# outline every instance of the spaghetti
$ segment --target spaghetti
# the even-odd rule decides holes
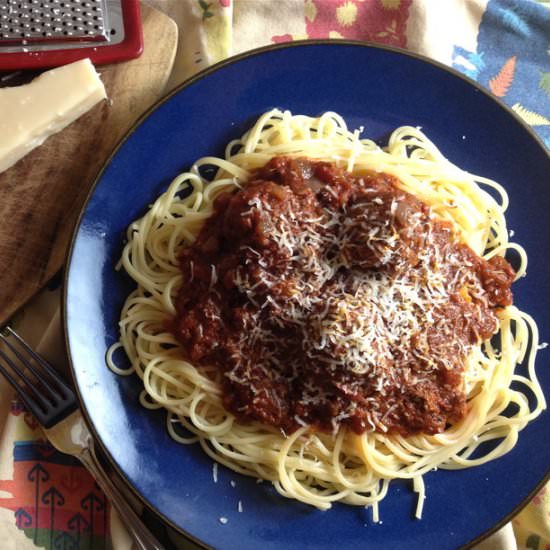
[[[538,341],[537,326],[529,316],[510,304],[495,310],[498,326],[496,336],[468,348],[461,382],[467,405],[461,418],[432,433],[385,430],[383,421],[375,429],[353,430],[341,424],[331,432],[315,429],[306,421],[299,422],[288,435],[267,422],[245,421],[224,407],[224,372],[213,363],[188,361],[184,347],[168,328],[178,313],[177,300],[183,286],[193,284],[195,273],[191,262],[181,276],[180,261],[183,251],[190,247],[215,211],[214,200],[222,194],[245,188],[254,173],[275,157],[306,159],[310,162],[328,161],[350,174],[384,173],[396,181],[400,189],[429,205],[432,218],[451,227],[459,240],[487,261],[513,248],[521,261],[515,277],[524,276],[528,259],[520,246],[509,242],[504,215],[508,199],[502,186],[488,179],[470,175],[448,162],[420,130],[410,127],[397,128],[384,149],[348,130],[343,119],[333,112],[314,118],[274,110],[263,115],[241,139],[227,144],[225,158],[206,157],[198,160],[190,172],[179,175],[143,218],[130,225],[121,264],[138,286],[125,302],[120,321],[121,340],[109,349],[106,361],[117,374],[137,373],[143,381],[142,404],[149,408],[165,407],[168,411],[168,429],[174,439],[183,443],[199,443],[209,456],[237,472],[271,481],[280,494],[326,510],[335,501],[372,507],[375,520],[378,516],[378,502],[385,497],[391,479],[411,479],[418,497],[417,517],[422,513],[424,490],[422,475],[435,468],[454,469],[475,466],[501,456],[514,447],[519,431],[545,408],[545,400],[535,374],[535,358]],[[131,362],[130,370],[120,370],[115,364],[113,353],[122,346]],[[490,451],[479,452],[480,444],[493,441]],[[180,425],[191,434],[183,437],[176,425]],[[217,283],[215,270],[210,275],[210,285]],[[205,177],[214,170],[213,179]]]

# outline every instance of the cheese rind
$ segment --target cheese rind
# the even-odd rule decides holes
[[[45,72],[28,84],[17,87],[0,89],[0,173],[7,169],[32,150],[40,145],[51,135],[60,131],[82,115],[107,96],[102,82],[92,63],[88,58]]]

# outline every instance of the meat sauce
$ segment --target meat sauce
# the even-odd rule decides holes
[[[450,223],[433,218],[428,205],[401,189],[397,180],[388,174],[372,173],[352,176],[331,163],[276,157],[254,172],[245,189],[220,195],[215,201],[213,214],[205,223],[193,245],[183,249],[180,260],[184,282],[177,299],[177,315],[173,323],[173,332],[181,343],[186,357],[196,365],[213,365],[222,371],[223,405],[243,422],[260,422],[290,433],[305,424],[329,433],[344,425],[358,434],[370,430],[407,435],[417,433],[436,434],[463,417],[467,411],[464,383],[465,362],[471,347],[491,337],[497,329],[496,309],[512,303],[511,284],[515,273],[501,256],[486,262],[458,239]]]

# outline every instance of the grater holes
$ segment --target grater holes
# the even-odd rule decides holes
[[[100,42],[107,41],[116,34],[115,41],[120,40],[125,34],[118,11],[126,0],[0,0],[0,48],[16,48],[10,43],[21,43],[22,39],[29,40],[30,45],[36,41],[37,45],[49,48],[43,38],[54,39],[46,41],[53,44],[56,39],[64,41],[68,35],[72,40]],[[115,15],[109,15],[111,7]],[[110,33],[111,28],[116,29],[114,33]]]

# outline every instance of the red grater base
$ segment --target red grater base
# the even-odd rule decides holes
[[[20,51],[3,52],[0,46],[0,71],[11,71],[23,69],[49,68],[64,65],[85,58],[90,58],[95,65],[99,65],[119,62],[138,57],[143,50],[143,39],[140,12],[139,0],[121,0],[121,12],[124,30],[124,39],[116,44],[111,44],[107,41],[88,41],[80,46],[77,40],[66,40],[66,44],[71,44],[70,48],[60,44],[59,48],[43,50],[24,46],[24,43],[20,45]]]

